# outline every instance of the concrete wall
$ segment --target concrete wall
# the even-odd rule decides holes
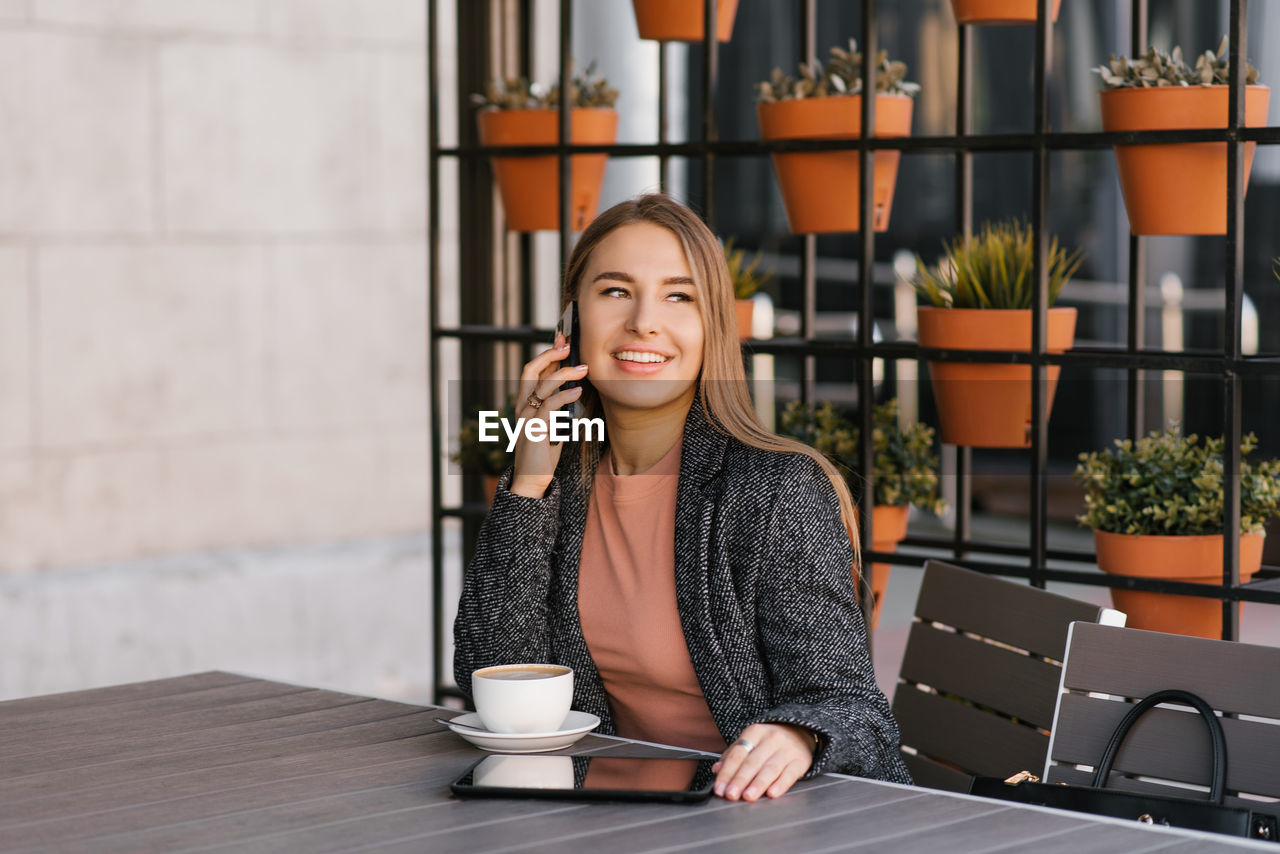
[[[214,637],[161,614],[228,614],[215,581],[231,565],[249,601],[257,583],[300,591],[295,608],[323,617],[330,602],[373,606],[346,589],[353,578],[388,578],[387,549],[399,556],[398,595],[418,590],[424,626],[430,585],[424,545],[414,539],[415,570],[404,570],[405,534],[427,529],[424,8],[423,0],[0,0],[0,429],[0,648],[0,698],[219,664]],[[314,648],[288,629],[262,635],[290,664],[271,676],[305,678]],[[365,543],[313,572],[318,587],[308,588],[308,561],[289,557],[289,547],[350,539]],[[85,669],[68,633],[116,664]],[[166,660],[144,652],[167,645],[196,651]],[[233,562],[181,557],[238,548]],[[346,630],[378,615],[370,606]],[[257,631],[230,620],[225,632]]]

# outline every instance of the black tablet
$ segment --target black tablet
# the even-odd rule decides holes
[[[456,795],[471,796],[541,798],[579,800],[641,801],[691,804],[704,801],[711,795],[714,778],[711,768],[718,758],[697,759],[645,757],[631,757],[492,754],[475,763],[450,786]]]

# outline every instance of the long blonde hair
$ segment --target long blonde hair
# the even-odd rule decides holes
[[[747,445],[765,450],[806,455],[820,465],[834,487],[839,503],[841,518],[854,551],[854,576],[859,579],[860,549],[856,513],[848,485],[838,469],[824,455],[803,443],[771,433],[760,424],[748,392],[737,327],[734,293],[723,250],[715,235],[695,213],[666,195],[655,193],[617,204],[594,219],[583,232],[571,254],[564,276],[562,309],[576,298],[591,253],[608,234],[623,225],[647,222],[669,230],[680,241],[699,295],[704,336],[703,362],[698,380],[700,401],[709,424]],[[598,417],[602,412],[598,394],[588,381],[584,381],[580,404],[586,417]],[[587,477],[599,461],[600,449],[595,443],[582,443],[582,472]]]

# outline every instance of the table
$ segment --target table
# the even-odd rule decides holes
[[[433,709],[219,672],[208,673],[0,703],[0,851],[9,852],[334,852],[607,851],[776,851],[1013,852],[1146,852],[1173,854],[1249,850],[1280,852],[1274,845],[1088,817],[836,775],[805,781],[780,800],[745,804],[716,799],[696,807],[660,804],[585,804],[530,800],[455,799],[447,785],[483,753],[431,720],[442,713]],[[569,753],[695,755],[593,734]]]

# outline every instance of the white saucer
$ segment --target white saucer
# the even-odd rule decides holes
[[[600,724],[600,719],[593,714],[577,711],[570,711],[559,729],[553,732],[531,733],[496,733],[471,729],[464,726],[450,726],[451,730],[475,746],[488,751],[506,753],[535,753],[551,751],[571,746]],[[473,726],[484,726],[477,713],[467,713],[451,719],[461,724],[469,724]]]

